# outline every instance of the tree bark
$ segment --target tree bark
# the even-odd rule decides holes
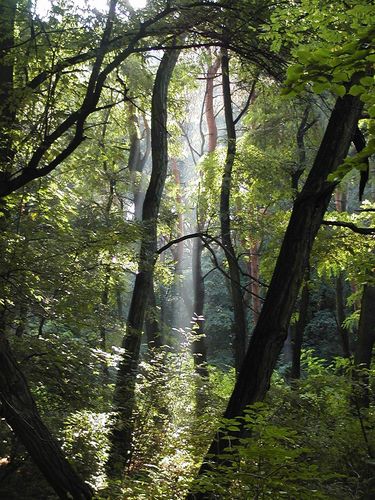
[[[357,386],[355,389],[355,398],[359,408],[368,408],[370,403],[370,399],[369,376],[368,371],[371,366],[373,348],[375,343],[375,286],[366,283],[362,296],[358,335],[358,340],[354,358],[355,366],[354,376]]]
[[[0,337],[0,398],[2,415],[29,453],[31,457],[61,499],[73,498],[75,500],[91,499],[93,495],[91,489],[78,475],[66,459],[63,454],[58,443],[43,423],[24,377],[12,355],[9,344],[3,333]]]
[[[201,257],[203,246],[201,238],[194,238],[193,243],[193,261],[192,265],[193,285],[194,299],[193,310],[194,308],[193,320],[195,323],[193,327],[193,332],[196,337],[192,344],[192,348],[196,373],[202,377],[208,377],[207,364],[207,350],[204,335],[204,312],[205,290],[201,266]],[[197,406],[200,406],[199,402],[197,397]]]
[[[176,49],[165,52],[158,69],[154,84],[152,102],[151,134],[152,148],[152,171],[150,181],[143,206],[142,219],[144,229],[141,241],[139,269],[136,278],[127,320],[126,331],[122,346],[125,352],[120,364],[116,384],[114,398],[114,408],[117,413],[111,435],[111,448],[107,467],[108,475],[120,478],[131,454],[131,446],[133,426],[133,412],[135,404],[134,394],[140,351],[142,331],[146,308],[152,284],[157,245],[157,220],[161,198],[167,173],[168,156],[167,145],[167,97],[169,84],[179,53]]]
[[[301,192],[295,202],[258,323],[253,332],[242,368],[224,415],[225,418],[233,418],[241,415],[248,405],[264,399],[270,385],[271,376],[288,332],[290,319],[311,251],[313,243],[332,195],[335,184],[327,181],[327,176],[341,164],[346,156],[363,106],[358,98],[347,95],[337,100],[312,168]],[[200,470],[200,474],[210,469],[210,463],[220,461],[219,456],[228,442],[219,436],[212,443],[207,453],[215,458],[206,460]],[[194,497],[200,499],[208,498],[205,494],[199,494]]]
[[[222,69],[222,79],[225,119],[227,135],[227,150],[223,176],[222,180],[220,198],[220,213],[221,235],[224,251],[228,264],[230,279],[230,287],[232,299],[234,317],[233,320],[233,335],[235,368],[238,374],[244,358],[246,350],[246,342],[247,330],[245,304],[243,299],[239,267],[231,237],[230,204],[231,177],[236,153],[236,134],[232,108],[230,83],[229,72],[229,60],[227,50],[223,48],[221,61]]]

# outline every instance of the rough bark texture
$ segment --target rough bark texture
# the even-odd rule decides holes
[[[111,436],[111,447],[107,470],[112,477],[120,477],[131,453],[131,444],[133,424],[134,396],[136,377],[138,367],[143,324],[145,316],[146,308],[152,285],[157,246],[157,220],[161,198],[167,173],[168,156],[167,147],[167,99],[168,87],[179,52],[175,50],[165,52],[158,69],[155,80],[152,99],[151,137],[152,147],[152,172],[143,207],[142,220],[144,228],[140,251],[139,270],[137,274],[127,320],[126,331],[122,346],[125,351],[123,358],[120,363],[114,398],[114,406],[117,413]]]
[[[235,125],[233,117],[229,73],[229,60],[227,51],[223,49],[221,61],[222,69],[222,79],[225,119],[227,135],[227,150],[221,187],[220,200],[220,213],[221,235],[225,255],[228,263],[233,310],[233,339],[235,364],[236,372],[238,373],[242,364],[245,355],[246,347],[246,330],[247,332],[245,305],[243,298],[241,285],[240,281],[241,279],[239,267],[231,237],[230,206],[230,196],[232,171],[236,152],[236,136]]]
[[[312,168],[301,192],[295,201],[291,216],[282,244],[273,275],[257,325],[254,330],[241,371],[227,407],[224,417],[231,418],[241,415],[247,405],[263,400],[269,387],[272,373],[288,332],[290,319],[307,264],[313,243],[333,192],[335,185],[327,181],[327,175],[339,166],[346,156],[361,112],[362,106],[358,98],[348,95],[337,100]],[[211,444],[208,453],[215,457],[214,461],[219,460],[218,456],[228,443],[219,436]],[[212,459],[201,466],[200,474],[209,469]],[[204,493],[194,497],[201,499],[208,498]]]
[[[359,323],[358,338],[354,359],[357,370],[353,373],[357,386],[355,391],[356,401],[360,408],[368,408],[370,403],[369,376],[367,370],[369,370],[371,365],[373,348],[375,343],[375,285],[366,284],[362,295],[361,310]]]
[[[43,423],[41,419],[25,379],[12,355],[7,339],[2,333],[0,337],[0,391],[1,413],[18,438],[23,444],[38,467],[61,499],[73,498],[75,500],[83,500],[92,498],[92,492],[90,488],[77,474],[64,456],[57,442]]]

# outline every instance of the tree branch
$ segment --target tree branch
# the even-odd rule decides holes
[[[360,234],[369,235],[375,234],[375,228],[369,228],[359,227],[357,226],[353,223],[347,222],[335,221],[323,220],[322,223],[324,225],[331,226],[335,226],[347,228],[352,230],[352,231]]]

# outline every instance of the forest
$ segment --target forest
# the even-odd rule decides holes
[[[63,0],[0,0],[0,498],[7,500],[90,500],[375,499],[375,367],[372,363],[375,338],[375,76],[375,4],[368,0]]]

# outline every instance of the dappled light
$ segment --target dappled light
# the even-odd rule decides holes
[[[7,500],[74,499],[132,500],[375,499],[375,422],[374,401],[375,250],[374,119],[375,7],[365,0],[240,1],[134,0],[39,0],[27,2],[0,0],[0,497]]]

